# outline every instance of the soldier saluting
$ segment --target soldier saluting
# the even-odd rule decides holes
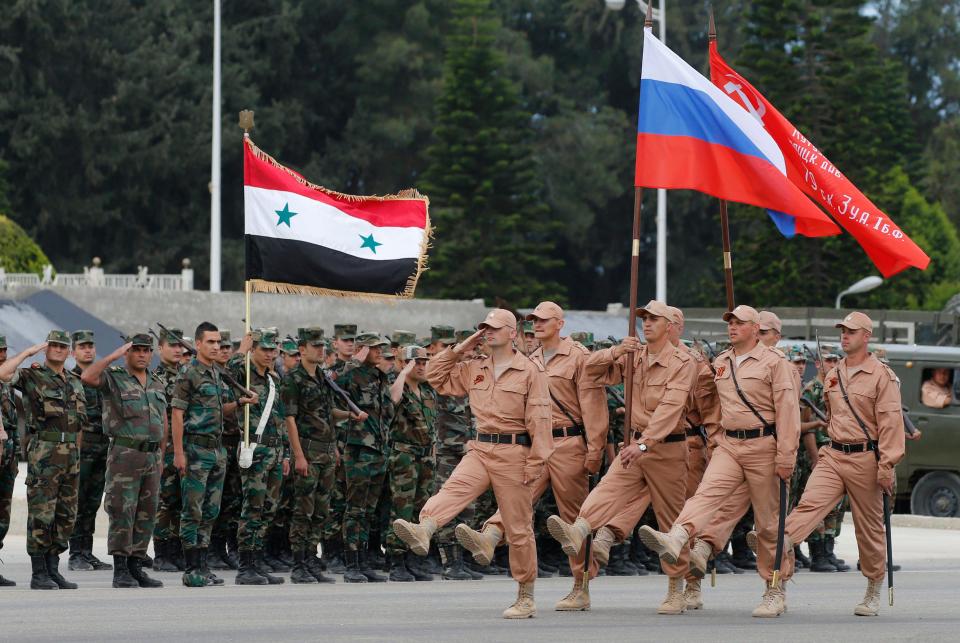
[[[162,380],[147,370],[153,354],[153,341],[149,334],[143,333],[136,335],[111,354],[87,367],[81,378],[85,386],[96,388],[103,395],[105,431],[110,440],[106,463],[106,491],[105,508],[110,520],[108,535],[108,549],[114,560],[113,588],[162,587],[162,583],[143,572],[143,565],[156,518],[163,465],[163,447],[168,429],[166,413],[166,397]],[[125,357],[125,366],[108,368],[112,361]]]
[[[87,421],[84,395],[80,378],[64,368],[71,344],[68,334],[61,330],[51,330],[46,342],[29,347],[0,366],[0,382],[8,382],[22,393],[32,432],[28,448],[28,472],[27,481],[28,521],[27,548],[32,567],[31,589],[76,589],[77,585],[66,580],[58,571],[59,555],[67,550],[69,537],[73,530],[77,514],[80,432]],[[35,362],[28,368],[16,370],[23,360],[46,349],[46,358],[43,364]]]

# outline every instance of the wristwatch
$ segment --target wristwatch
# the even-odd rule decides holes
[[[638,443],[638,447],[641,452],[647,452],[648,448],[646,444],[642,443]]]

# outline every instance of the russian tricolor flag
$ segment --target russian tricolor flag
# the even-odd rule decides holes
[[[745,203],[770,210],[779,229],[790,237],[794,233],[812,237],[836,235],[841,230],[787,178],[785,161],[779,147],[758,121],[657,39],[648,27],[645,31],[639,109],[635,182],[636,187],[697,190],[726,200]]]

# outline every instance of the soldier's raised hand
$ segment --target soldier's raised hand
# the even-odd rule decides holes
[[[457,344],[453,349],[454,352],[459,354],[473,349],[479,343],[483,336],[484,330],[478,330],[464,341]]]

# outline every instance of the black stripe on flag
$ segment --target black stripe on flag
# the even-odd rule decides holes
[[[245,235],[247,280],[256,279],[325,289],[393,295],[403,294],[409,278],[417,273],[417,258],[387,260],[367,260],[311,243],[252,235]]]

